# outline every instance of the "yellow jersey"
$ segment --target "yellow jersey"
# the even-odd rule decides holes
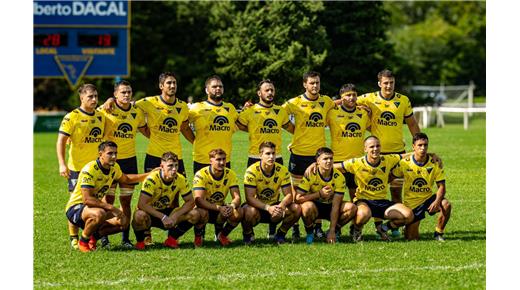
[[[189,120],[193,125],[195,132],[195,140],[193,144],[193,161],[204,164],[209,164],[209,152],[214,149],[223,149],[227,155],[227,161],[229,162],[231,158],[232,144],[232,135],[237,129],[235,123],[238,117],[238,113],[232,103],[223,102],[218,106],[207,101],[195,103],[189,111]]]
[[[180,140],[180,128],[182,123],[188,119],[188,108],[185,102],[176,97],[174,104],[166,103],[160,95],[141,99],[136,102],[136,106],[143,111],[146,115],[147,124],[150,130],[150,137],[146,154],[160,158],[164,152],[170,151],[176,154],[182,160],[182,150]]]
[[[356,108],[350,111],[342,106],[337,106],[331,110],[327,116],[327,124],[330,128],[331,140],[331,148],[334,153],[334,161],[337,162],[344,161],[352,158],[364,156],[364,140],[367,127],[369,127],[370,123],[368,112],[362,109]]]
[[[205,198],[206,200],[213,204],[219,205],[223,205],[228,194],[230,189],[235,187],[238,188],[238,183],[236,175],[234,171],[226,167],[222,176],[218,179],[214,177],[211,171],[211,166],[207,166],[198,171],[195,175],[193,182],[193,190],[197,190],[201,189],[206,191]]]
[[[138,128],[146,126],[146,122],[143,111],[134,105],[130,105],[128,109],[124,109],[115,103],[115,109],[110,113],[103,109],[99,110],[106,116],[105,131],[105,139],[114,142],[118,145],[118,159],[127,159],[136,156],[135,143]]]
[[[389,175],[393,169],[401,159],[401,156],[397,154],[389,154],[380,157],[380,162],[375,165],[369,163],[366,156],[355,158],[342,162],[342,166],[346,171],[355,175],[355,181],[357,185],[354,202],[360,199],[373,200],[380,200],[387,199],[389,188],[388,183],[389,179]]]
[[[99,159],[97,159],[88,163],[82,168],[78,178],[78,182],[75,187],[70,197],[65,209],[66,210],[72,206],[78,204],[83,203],[83,199],[82,188],[90,188],[94,190],[93,196],[99,200],[101,200],[105,195],[113,182],[119,180],[123,174],[118,164],[115,164],[108,169],[103,168],[100,163]]]
[[[168,183],[163,180],[161,169],[150,173],[143,183],[140,193],[151,197],[149,203],[154,209],[161,210],[169,208],[175,208],[179,207],[179,196],[185,198],[191,194],[191,189],[185,177],[177,172],[176,179]]]
[[[77,108],[64,116],[59,129],[59,133],[69,137],[69,147],[68,156],[69,154],[67,165],[70,170],[75,171],[79,171],[89,162],[97,158],[98,156],[98,147],[100,143],[104,141],[105,116],[97,110],[90,114],[84,111],[80,108]]]
[[[295,129],[292,140],[288,147],[290,151],[294,154],[305,156],[314,156],[317,150],[321,147],[325,146],[325,131],[326,119],[329,112],[335,105],[331,98],[322,94],[315,100],[308,99],[306,95],[302,94],[285,102],[282,107],[286,109],[287,113],[294,116],[295,124]]]
[[[305,193],[305,194],[318,192],[320,190],[324,187],[328,185],[332,188],[334,194],[344,195],[346,190],[346,184],[344,176],[339,170],[333,169],[331,176],[326,180],[319,172],[319,170],[316,170],[316,173],[305,176],[297,187],[297,189]],[[316,200],[322,203],[331,204],[333,200],[333,194],[330,198],[326,199],[321,197]]]
[[[381,151],[384,153],[396,153],[405,151],[405,145],[403,133],[403,126],[405,118],[412,117],[413,115],[413,110],[410,102],[407,96],[402,95],[398,93],[394,93],[393,97],[389,99],[386,99],[382,97],[379,91],[362,95],[357,100],[358,104],[362,104],[368,106],[371,110],[371,131],[374,136],[378,137],[381,143]]]
[[[256,189],[256,193],[255,197],[264,203],[270,205],[272,205],[279,201],[280,189],[291,186],[291,178],[288,169],[283,164],[275,163],[273,171],[271,175],[267,175],[261,168],[261,161],[258,161],[248,167],[244,176],[244,187],[254,188]]]
[[[267,107],[259,103],[258,103],[253,106],[244,110],[239,114],[238,121],[241,124],[248,127],[249,139],[249,156],[252,157],[259,158],[259,145],[266,141],[270,141],[276,145],[276,153],[277,157],[281,157],[282,136],[282,127],[289,122],[289,118],[285,109],[278,105],[274,105]]]
[[[434,163],[428,155],[427,160],[424,164],[419,163],[414,159],[413,155],[405,158],[400,161],[398,166],[391,171],[397,177],[404,177],[403,194],[403,204],[412,209],[413,209],[425,202],[429,198],[437,193],[433,189],[435,184],[445,183],[445,177],[444,170],[439,167],[438,163]]]

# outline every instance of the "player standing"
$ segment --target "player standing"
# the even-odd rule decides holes
[[[137,174],[138,172],[136,153],[136,135],[138,130],[149,137],[149,131],[147,130],[146,123],[143,112],[131,103],[132,99],[132,89],[131,84],[127,81],[123,80],[116,83],[114,86],[115,108],[109,112],[103,109],[101,110],[105,115],[106,119],[105,128],[105,140],[114,141],[118,146],[118,157],[117,162],[124,174]],[[128,217],[132,217],[131,208],[131,202],[135,184],[127,184],[119,183],[120,191],[119,198],[123,213]],[[115,196],[115,192],[118,184],[114,183],[105,196],[105,201],[110,204],[114,204]],[[127,248],[132,248],[133,246],[129,238],[129,227],[122,232],[122,245]],[[101,237],[102,247],[109,246],[109,241],[107,237]]]
[[[446,191],[444,170],[440,167],[438,162],[433,162],[431,157],[428,154],[428,149],[429,141],[427,135],[423,133],[416,133],[413,137],[413,155],[406,157],[399,162],[399,166],[395,168],[392,172],[395,176],[404,177],[403,204],[409,208],[413,209],[414,219],[412,223],[405,226],[404,234],[406,239],[411,240],[419,240],[419,229],[420,221],[425,218],[425,214],[433,215],[438,212],[440,212],[434,234],[434,238],[440,241],[444,241],[443,234],[451,214],[452,207],[450,202],[445,197]],[[436,192],[432,191],[435,183],[438,188]],[[384,226],[391,227],[392,225],[388,223]]]
[[[105,124],[105,119],[104,115],[96,110],[98,99],[98,95],[97,88],[92,84],[84,84],[79,87],[78,92],[81,102],[80,107],[75,109],[64,116],[60,126],[56,146],[60,175],[68,179],[68,189],[69,193],[73,192],[78,180],[79,172],[87,163],[95,159],[98,155],[98,145],[102,142]],[[69,222],[68,227],[71,245],[74,249],[78,249],[78,227]],[[65,160],[65,154],[67,144],[69,145],[68,156],[68,160],[66,164]]]
[[[331,98],[325,95],[320,95],[320,73],[311,71],[303,74],[303,81],[304,93],[287,101],[283,106],[289,115],[293,115],[295,122],[295,127],[292,140],[288,147],[290,151],[289,170],[291,174],[294,189],[298,186],[307,167],[315,161],[315,154],[318,149],[325,146],[325,128],[327,116],[329,112],[335,105]],[[324,234],[320,222],[315,230],[316,235],[321,238]],[[297,223],[293,229],[293,238],[298,239],[300,234]]]
[[[334,162],[339,163],[352,158],[360,157],[364,155],[363,149],[364,149],[363,143],[366,130],[370,127],[370,114],[365,110],[357,107],[357,91],[354,84],[346,84],[341,87],[339,92],[341,103],[330,111],[327,117],[327,124],[330,128],[331,140],[331,148],[334,153]],[[352,174],[348,172],[344,174],[347,187],[348,187],[351,200],[353,200],[355,196],[356,185]]]
[[[420,131],[418,124],[413,115],[413,110],[410,101],[408,97],[399,93],[395,92],[395,75],[389,70],[385,69],[378,73],[378,84],[380,91],[364,94],[358,98],[358,103],[369,107],[372,113],[371,122],[371,131],[374,136],[378,137],[381,143],[381,154],[401,154],[405,152],[405,145],[403,135],[403,124],[406,123],[412,136]],[[393,202],[402,202],[401,195],[403,179],[394,179],[390,186]],[[399,232],[394,232],[393,235],[398,236]],[[380,224],[380,221],[376,221],[376,226]]]

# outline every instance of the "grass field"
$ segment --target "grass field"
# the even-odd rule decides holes
[[[34,288],[140,288],[144,289],[183,288],[228,288],[243,289],[256,288],[273,289],[298,288],[329,289],[333,288],[392,289],[478,289],[485,288],[486,274],[486,233],[485,118],[477,115],[471,120],[469,130],[464,131],[461,122],[441,128],[429,128],[423,131],[430,136],[430,151],[438,153],[443,159],[447,180],[447,197],[453,204],[452,217],[448,225],[444,244],[433,240],[435,218],[427,218],[421,225],[422,241],[406,242],[401,239],[388,243],[377,240],[371,222],[364,230],[365,241],[357,244],[351,242],[350,237],[342,236],[339,244],[331,245],[318,241],[309,247],[304,242],[274,246],[265,239],[266,225],[255,227],[257,240],[255,246],[242,246],[240,226],[229,236],[235,241],[229,248],[222,248],[212,241],[206,241],[204,247],[196,249],[192,246],[193,234],[192,230],[181,238],[181,250],[170,250],[159,245],[167,235],[162,231],[154,228],[153,235],[156,245],[143,252],[119,249],[120,235],[110,237],[113,246],[111,250],[101,250],[86,254],[71,250],[69,246],[64,207],[68,199],[66,180],[59,176],[55,150],[56,134],[34,133]],[[243,176],[246,163],[248,139],[244,132],[234,134],[232,165],[238,176]],[[191,144],[183,142],[183,151],[188,177],[192,178],[191,155]],[[138,144],[139,167],[142,168],[147,141],[139,135]],[[208,225],[206,237],[212,237],[213,227]],[[290,136],[284,134],[284,146],[288,144]],[[134,194],[134,205],[139,194]],[[405,132],[409,144],[409,132]],[[329,228],[326,221],[323,228]]]

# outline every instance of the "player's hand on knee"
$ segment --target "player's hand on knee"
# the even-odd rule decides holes
[[[327,199],[329,199],[332,195],[334,193],[331,186],[327,185],[321,189],[320,192],[320,197]]]
[[[432,202],[428,208],[428,211],[431,212],[438,212],[440,209],[440,201],[439,203],[436,199],[434,202]]]
[[[170,228],[174,225],[174,221],[168,216],[166,215],[165,214],[161,220],[165,228]]]

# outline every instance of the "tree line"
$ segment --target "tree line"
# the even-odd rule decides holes
[[[416,2],[264,1],[242,1],[145,2],[137,1],[131,4],[131,74],[128,79],[132,84],[135,99],[159,93],[157,76],[164,71],[174,71],[178,76],[178,96],[185,100],[192,95],[196,102],[205,99],[204,80],[211,75],[218,74],[223,78],[226,99],[238,105],[249,99],[256,99],[256,84],[265,77],[273,80],[276,86],[278,103],[302,93],[302,73],[314,69],[322,74],[322,93],[335,97],[340,86],[348,82],[356,84],[360,92],[377,90],[377,72],[388,67],[397,75],[397,90],[405,93],[409,84],[467,84],[472,79],[477,87],[476,95],[485,95],[485,2]],[[70,110],[79,105],[77,94],[71,90],[64,79],[34,79],[34,108]],[[100,79],[84,78],[82,82],[90,82],[98,86],[101,101],[112,95],[114,79]]]

